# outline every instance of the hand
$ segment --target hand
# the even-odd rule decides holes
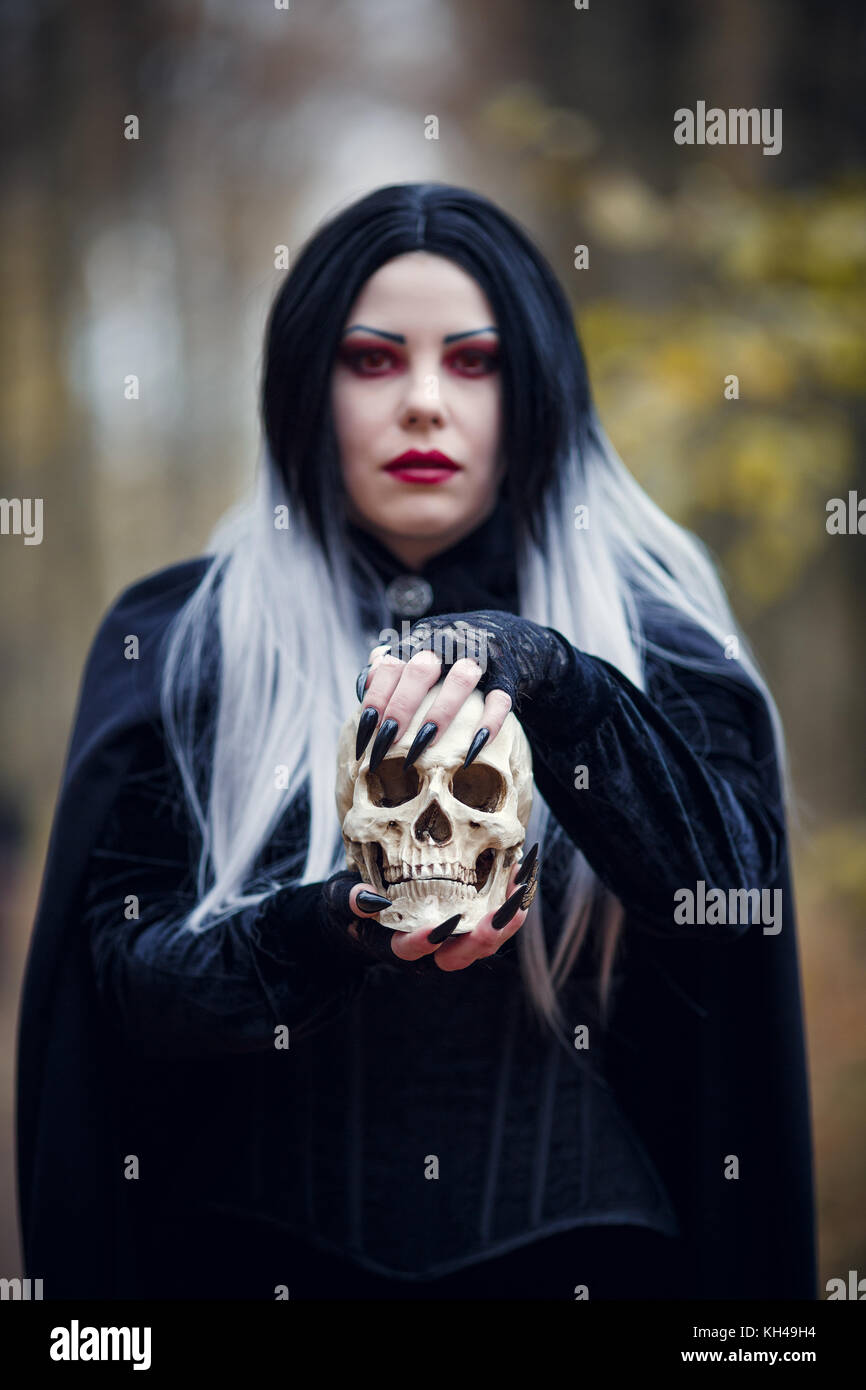
[[[537,843],[521,863],[513,865],[504,904],[484,916],[471,931],[449,940],[460,920],[459,912],[437,927],[408,932],[392,931],[374,919],[387,903],[356,871],[344,871],[333,876],[323,887],[323,904],[328,928],[344,938],[349,936],[358,949],[384,962],[403,961],[416,972],[437,968],[447,972],[465,969],[477,960],[495,954],[523,925],[538,886]],[[366,907],[357,899],[364,893],[371,895]]]
[[[358,729],[356,757],[360,758],[381,717],[381,725],[370,755],[370,767],[374,772],[392,744],[412,720],[426,693],[446,674],[442,686],[405,758],[406,768],[447,728],[472,690],[478,687],[485,696],[483,716],[469,744],[464,766],[468,766],[486,742],[494,740],[512,707],[516,714],[566,667],[564,640],[553,630],[509,613],[488,610],[463,614],[451,614],[422,619],[411,627],[408,639],[396,654],[385,644],[372,648],[369,665],[358,677],[357,692],[364,705]]]

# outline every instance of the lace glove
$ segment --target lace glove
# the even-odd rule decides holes
[[[458,659],[469,657],[478,662],[484,672],[476,688],[485,695],[494,689],[502,690],[511,697],[513,713],[519,718],[545,689],[556,684],[568,672],[572,650],[566,639],[554,630],[519,616],[495,609],[424,617],[413,624],[405,641],[381,647],[406,662],[420,650],[431,649],[441,658],[443,678]]]
[[[357,917],[349,908],[349,899],[352,888],[364,879],[358,871],[346,870],[335,874],[323,884],[320,902],[320,919],[325,937],[340,950],[348,951],[356,958],[390,964],[410,974],[428,974],[439,969],[430,954],[412,961],[396,956],[391,947],[393,932],[372,917]],[[350,932],[349,927],[354,927],[354,935]]]

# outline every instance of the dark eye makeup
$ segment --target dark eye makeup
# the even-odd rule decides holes
[[[402,360],[391,347],[373,341],[365,343],[354,340],[340,345],[338,356],[341,362],[361,376],[385,376],[400,368]],[[496,370],[499,364],[499,345],[492,341],[458,347],[448,352],[445,363],[459,375],[466,377],[478,377],[485,376]]]

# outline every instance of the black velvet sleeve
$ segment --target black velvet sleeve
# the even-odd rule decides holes
[[[556,632],[567,658],[565,674],[539,692],[520,717],[533,751],[535,784],[561,825],[601,879],[646,930],[663,934],[722,939],[742,934],[748,923],[676,925],[674,892],[682,888],[694,890],[701,879],[708,889],[763,888],[775,881],[785,845],[785,824],[768,710],[756,687],[711,643],[688,632],[685,641],[707,665],[715,655],[715,670],[693,670],[659,657],[648,659],[646,694],[608,662],[582,653]]]
[[[84,915],[101,1001],[124,1036],[142,1055],[183,1057],[260,1050],[275,1046],[275,1029],[282,1024],[299,1035],[315,1030],[348,1005],[363,983],[369,963],[342,941],[323,913],[321,883],[285,887],[257,906],[237,911],[196,935],[183,927],[183,919],[197,901],[188,821],[165,749],[155,735],[146,740],[142,735],[142,748],[118,795],[88,865]],[[138,917],[127,918],[129,895],[138,899]]]

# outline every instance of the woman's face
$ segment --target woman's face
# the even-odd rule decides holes
[[[455,543],[482,523],[492,511],[506,467],[501,457],[501,388],[498,333],[491,306],[477,282],[450,260],[424,251],[399,256],[378,269],[364,285],[345,321],[332,377],[332,404],[349,519],[373,534],[409,567],[419,567],[431,556]],[[456,466],[449,471],[413,467],[411,458],[403,460],[404,471],[387,467],[405,454],[442,454]]]

